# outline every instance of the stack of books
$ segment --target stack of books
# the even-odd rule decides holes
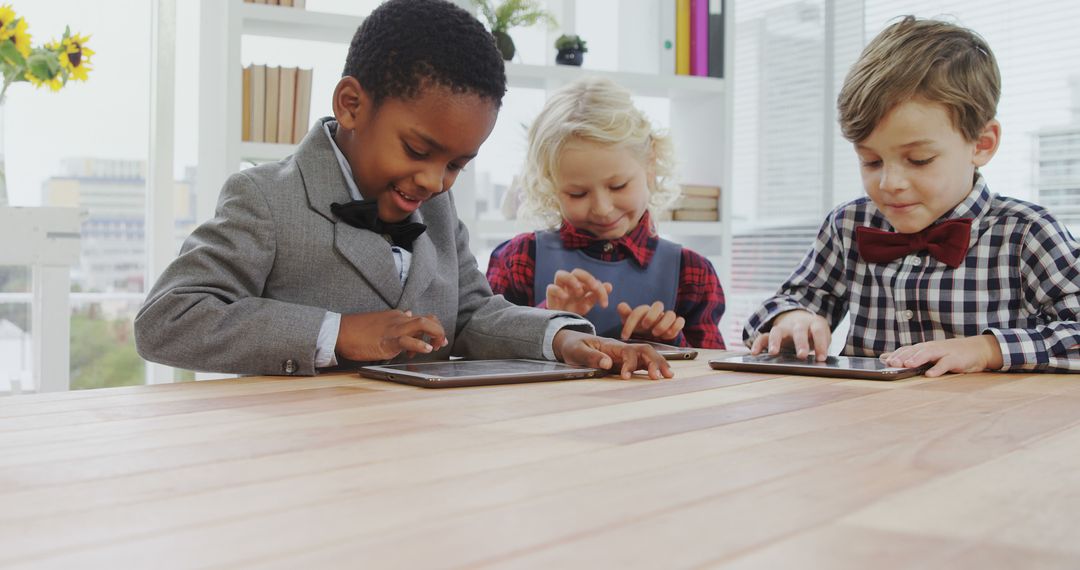
[[[245,3],[275,5],[305,9],[306,0],[244,0]]]
[[[724,40],[724,0],[658,0],[660,4],[660,73],[666,75],[685,75],[723,78]]]
[[[670,219],[676,221],[693,221],[714,222],[720,220],[720,213],[719,209],[721,188],[717,186],[682,184],[682,195],[670,211]]]
[[[275,67],[259,64],[243,68],[242,91],[242,140],[248,142],[296,144],[305,136],[309,128],[309,122],[312,82],[312,69]]]

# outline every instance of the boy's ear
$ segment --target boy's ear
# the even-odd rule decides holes
[[[1001,136],[1001,126],[999,121],[993,119],[987,123],[983,130],[975,141],[975,145],[973,159],[973,164],[977,167],[981,167],[988,163],[995,154],[1000,144]]]
[[[369,95],[356,78],[351,76],[346,76],[341,78],[335,88],[332,101],[332,106],[335,117],[341,127],[352,130],[357,128],[369,114],[371,107],[371,99]]]

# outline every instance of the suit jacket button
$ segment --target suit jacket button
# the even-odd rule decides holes
[[[287,359],[283,364],[282,368],[285,373],[290,375],[296,372],[297,368],[296,363],[291,359]]]

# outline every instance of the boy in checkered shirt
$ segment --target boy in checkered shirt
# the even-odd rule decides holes
[[[849,73],[837,101],[843,136],[854,143],[867,196],[838,206],[828,215],[811,250],[788,280],[747,322],[743,338],[754,354],[792,349],[802,358],[812,351],[823,361],[833,328],[850,312],[851,326],[843,354],[879,357],[891,366],[912,367],[934,362],[926,376],[987,370],[1080,371],[1080,244],[1049,212],[1037,205],[992,193],[978,168],[988,163],[1000,145],[1001,127],[995,116],[1000,93],[1000,74],[992,52],[983,39],[970,30],[944,22],[907,17],[883,30],[867,47]]]

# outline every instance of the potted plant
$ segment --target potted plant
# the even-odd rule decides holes
[[[492,0],[472,0],[479,9],[480,14],[487,23],[489,28],[504,59],[508,61],[512,59],[516,51],[512,38],[508,34],[508,30],[513,27],[530,26],[543,22],[552,27],[557,26],[557,22],[551,14],[542,8],[539,0],[503,0],[497,4]]]
[[[563,34],[555,42],[555,47],[558,51],[556,58],[556,64],[581,66],[583,62],[583,53],[587,52],[586,41],[582,39],[577,35],[569,35]]]

